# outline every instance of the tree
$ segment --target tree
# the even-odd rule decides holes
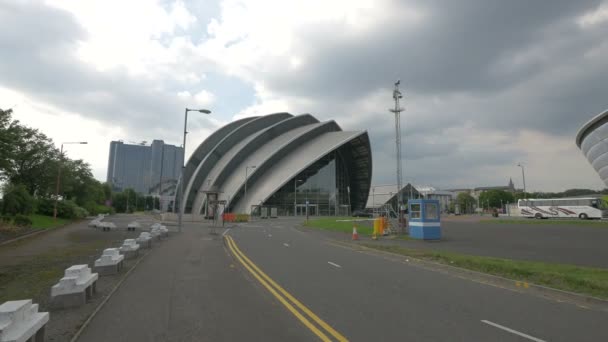
[[[462,193],[459,193],[456,200],[458,205],[460,206],[460,212],[463,213],[471,213],[474,206],[476,202],[474,198],[468,193],[464,192],[460,192]]]
[[[491,190],[480,193],[479,200],[482,207],[487,206],[490,208],[501,208],[502,205],[509,203],[514,203],[515,199],[512,193],[501,190]]]
[[[0,178],[7,180],[13,184],[23,184],[29,193],[45,196],[50,192],[51,184],[54,184],[54,177],[56,173],[59,153],[49,138],[39,131],[22,125],[16,120],[11,119],[12,110],[0,110],[0,152]]]
[[[20,214],[27,215],[31,213],[33,209],[33,200],[26,189],[24,185],[13,185],[9,184],[4,187],[3,192],[2,213],[4,214],[15,215]]]

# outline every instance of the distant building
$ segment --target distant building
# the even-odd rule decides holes
[[[608,138],[608,109],[602,113],[596,116],[582,126],[577,135],[575,140],[577,145],[605,184],[608,186],[608,144],[605,139]]]
[[[398,187],[394,184],[389,185],[372,185],[370,193],[367,202],[366,209],[374,209],[382,207],[386,204],[390,204],[393,210],[397,211],[398,199],[397,194]],[[407,198],[420,198],[421,196],[420,192],[408,182],[401,190],[402,203],[407,203]]]
[[[177,146],[165,144],[162,140],[154,140],[151,145],[141,144],[128,144],[121,141],[111,141],[107,175],[107,181],[114,191],[121,191],[127,188],[132,188],[138,193],[172,198],[175,193],[176,184],[180,176],[181,168],[183,164],[183,149]]]
[[[456,196],[454,192],[445,190],[439,190],[431,186],[418,186],[417,189],[424,199],[435,199],[439,201],[442,212],[449,212],[450,204],[454,201]]]
[[[452,192],[454,194],[454,198],[458,196],[458,194],[462,193],[466,193],[472,196],[477,199],[481,193],[491,190],[499,190],[514,193],[520,190],[515,188],[514,184],[511,178],[510,179],[508,185],[504,186],[486,186],[473,188],[471,189],[467,188],[451,189],[446,191]]]

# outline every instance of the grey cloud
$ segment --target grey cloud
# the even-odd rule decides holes
[[[179,130],[184,106],[169,89],[158,88],[158,84],[149,84],[143,79],[134,79],[128,76],[126,70],[118,69],[104,72],[100,72],[78,60],[75,54],[78,42],[87,35],[73,17],[65,12],[33,2],[21,2],[14,4],[0,3],[0,44],[2,52],[2,63],[0,63],[0,85],[23,92],[37,100],[41,100],[63,109],[94,119],[121,126],[135,132],[146,132],[148,136],[161,137]]]

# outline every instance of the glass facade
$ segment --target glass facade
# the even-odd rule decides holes
[[[606,141],[608,138],[608,122],[607,122],[595,128],[584,137],[581,143],[581,149],[588,160],[600,176],[604,183],[608,185],[608,142]]]
[[[349,195],[349,175],[342,157],[339,151],[335,151],[328,154],[289,181],[262,205],[277,208],[279,216],[306,215],[306,204],[308,201],[308,216],[322,216],[349,215],[351,206]]]

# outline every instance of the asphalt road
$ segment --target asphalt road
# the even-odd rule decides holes
[[[355,341],[383,340],[388,341],[526,341],[527,339],[484,322],[483,320],[547,341],[608,341],[608,314],[578,307],[467,280],[337,247],[319,239],[317,235],[299,231],[280,221],[270,222],[253,227],[242,227],[229,232],[244,253],[271,277],[349,339]]]
[[[380,240],[380,243],[398,244],[408,248],[415,248],[439,250],[475,255],[524,260],[538,261],[594,267],[608,268],[608,227],[571,224],[540,224],[502,223],[446,221],[442,221],[442,241],[428,241]],[[350,240],[350,235],[341,233],[321,231],[304,228],[314,234],[340,240]],[[290,225],[296,227],[301,227],[301,220],[287,219]]]
[[[225,235],[231,236],[242,253],[266,274],[336,331],[353,341],[608,341],[608,314],[475,282],[446,274],[388,260],[332,245],[318,235],[297,230],[288,221],[270,220],[229,229]],[[278,341],[317,340],[317,336],[299,320],[235,258],[220,236],[210,236],[206,228],[188,227],[182,233],[172,237],[146,257],[87,327],[79,341]]]

